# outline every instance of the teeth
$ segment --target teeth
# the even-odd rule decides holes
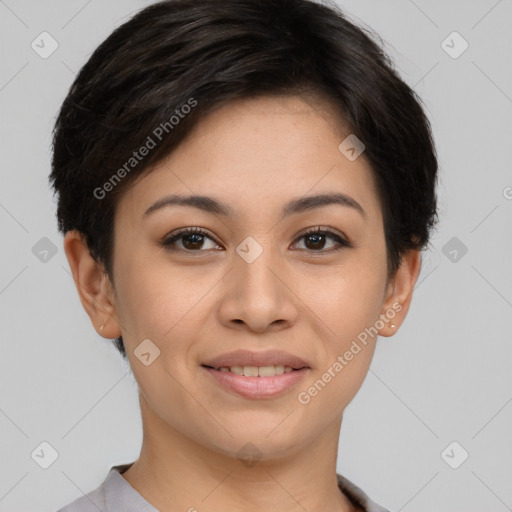
[[[243,366],[221,367],[216,369],[222,372],[230,372],[238,375],[249,376],[270,377],[293,371],[292,367],[280,365],[276,365],[274,366],[266,366],[262,367],[252,366]]]
[[[233,367],[229,367],[228,370],[238,375],[244,375],[244,367],[236,366],[231,366]]]
[[[243,369],[243,374],[246,376],[258,376],[258,367],[256,366],[244,366]]]

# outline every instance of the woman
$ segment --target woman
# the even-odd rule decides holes
[[[386,511],[335,469],[343,411],[361,387],[371,362],[378,336],[392,337],[406,317],[421,264],[420,254],[436,221],[437,160],[428,121],[414,92],[400,79],[377,44],[335,8],[304,0],[171,0],[149,6],[113,32],[90,57],[73,84],[56,120],[51,182],[59,196],[57,217],[79,297],[97,332],[114,343],[129,363],[138,384],[144,436],[139,459],[112,468],[102,485],[59,511],[216,511]]]

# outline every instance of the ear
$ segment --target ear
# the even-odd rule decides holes
[[[113,287],[102,265],[91,256],[84,235],[75,229],[67,232],[64,238],[64,248],[81,302],[98,334],[104,338],[113,339],[121,335],[121,330],[115,304],[115,295]]]
[[[420,272],[421,264],[420,250],[408,250],[402,256],[402,260],[394,278],[388,283],[386,292],[385,299],[381,313],[381,318],[387,319],[383,328],[378,331],[380,336],[388,337],[394,335],[405,319],[411,303],[414,288]],[[395,313],[392,318],[393,311]]]

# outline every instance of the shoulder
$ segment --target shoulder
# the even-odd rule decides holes
[[[115,510],[123,510],[123,512],[158,512],[134,489],[129,484],[121,475],[125,471],[134,463],[129,463],[112,466],[105,479],[98,487],[61,508],[56,512],[112,512]]]
[[[355,505],[365,512],[390,512],[389,510],[374,502],[362,489],[340,474],[337,474],[338,487],[352,502]]]
[[[100,486],[87,494],[78,498],[57,511],[58,512],[107,512],[104,488],[104,482]]]

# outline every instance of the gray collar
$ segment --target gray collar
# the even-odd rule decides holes
[[[95,512],[99,510],[106,512],[160,512],[148,502],[120,475],[132,466],[133,462],[123,464],[112,466],[104,482],[96,489],[87,495],[80,498],[74,503],[58,512],[86,512],[90,511]],[[390,512],[371,500],[368,495],[357,486],[341,475],[337,474],[338,485],[340,489],[354,505],[361,507],[366,512]]]

